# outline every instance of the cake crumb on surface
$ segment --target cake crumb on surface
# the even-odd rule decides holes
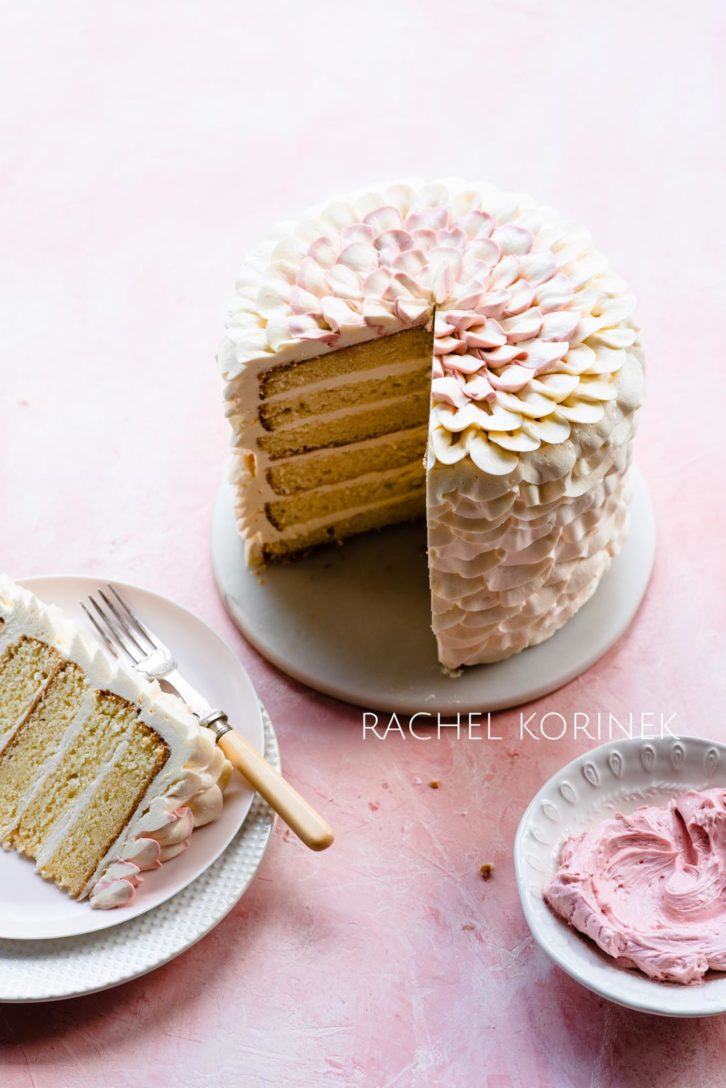
[[[441,787],[441,783],[439,779],[434,779],[429,782],[430,789],[438,789]]]
[[[480,870],[480,874],[483,880],[488,881],[491,877],[493,875],[494,869],[493,865],[486,863],[481,865]]]

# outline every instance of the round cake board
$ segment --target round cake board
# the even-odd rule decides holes
[[[252,572],[245,564],[243,543],[235,526],[233,488],[225,482],[219,489],[213,517],[213,562],[217,585],[232,619],[249,642],[265,657],[290,676],[322,692],[367,709],[409,714],[419,711],[444,714],[497,711],[539,698],[576,678],[607,652],[626,630],[639,607],[651,576],[655,547],[655,524],[649,495],[643,476],[635,469],[629,537],[594,594],[573,619],[548,640],[502,662],[465,668],[457,677],[446,673],[438,663],[431,623],[424,523],[410,524],[365,534],[340,546],[330,545],[302,559]]]

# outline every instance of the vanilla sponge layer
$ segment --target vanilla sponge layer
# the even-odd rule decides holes
[[[291,557],[310,548],[371,529],[423,516],[425,501],[425,455],[430,398],[432,332],[422,326],[355,345],[327,355],[294,363],[280,363],[260,372],[254,383],[247,372],[228,396],[236,450],[237,514],[248,543],[248,553],[251,563]]]
[[[90,795],[86,796],[82,818],[70,823],[61,839],[47,858],[39,859],[38,871],[74,897],[80,895],[95,870],[99,859],[105,856],[140,804],[150,784],[163,767],[169,753],[157,734],[142,722],[135,719],[131,724],[122,759],[117,759],[112,768],[101,774],[99,783],[90,787]]]
[[[337,414],[329,413],[316,417],[308,422],[259,436],[258,447],[273,460],[324,448],[344,446],[349,443],[389,434],[420,425],[427,419],[429,406],[429,393],[428,388],[423,391],[389,400],[382,400],[372,405],[367,402],[353,405]]]
[[[260,422],[268,431],[278,431],[289,425],[299,434],[299,422],[318,416],[346,418],[346,409],[358,409],[362,406],[385,402],[388,406],[402,398],[410,400],[423,398],[428,399],[430,380],[428,368],[419,367],[411,370],[404,370],[378,379],[374,378],[340,387],[319,388],[293,396],[262,403],[260,410]]]
[[[80,665],[62,658],[56,649],[40,640],[23,635],[4,649],[0,662],[0,705],[3,709],[4,744],[0,750],[0,840],[4,848],[13,849],[37,861],[37,870],[73,897],[81,896],[105,855],[123,832],[147,789],[168,758],[169,750],[160,736],[138,718],[138,708],[119,695],[91,688]]]
[[[321,487],[308,494],[302,494],[268,503],[265,508],[269,520],[277,529],[284,529],[306,521],[327,518],[333,519],[348,510],[385,503],[397,497],[409,497],[414,493],[420,495],[423,502],[425,491],[425,473],[422,461],[417,461],[410,465],[398,467],[380,472],[366,473],[338,484]]]
[[[290,531],[286,536],[270,542],[265,547],[266,558],[273,560],[291,558],[318,546],[330,543],[340,543],[352,536],[372,530],[422,518],[425,511],[425,496],[423,492],[378,503],[368,508],[351,511],[334,520]]]
[[[62,659],[54,648],[31,638],[21,637],[0,655],[0,691],[2,695],[0,702],[0,745],[16,725],[21,715],[51,676],[58,670]]]
[[[45,776],[42,790],[38,791],[26,806],[14,829],[6,839],[11,845],[29,857],[36,858],[41,845],[59,818],[67,811],[113,757],[115,751],[136,718],[135,708],[111,693],[94,692],[90,696],[91,702],[82,728],[69,743],[62,761]],[[30,721],[20,733],[20,739],[27,737],[33,743],[34,724]],[[44,752],[46,760],[50,754],[46,744]],[[2,765],[0,761],[0,778],[2,774]]]
[[[267,471],[267,478],[274,495],[285,496],[329,486],[373,473],[379,473],[418,464],[423,472],[423,452],[426,446],[427,428],[426,424],[371,440],[365,440],[336,449],[317,451],[272,464]]]
[[[330,389],[331,383],[340,384],[342,379],[347,383],[351,377],[358,380],[369,371],[384,371],[388,368],[399,367],[404,363],[420,360],[427,362],[429,371],[432,352],[432,333],[424,327],[418,327],[336,350],[329,354],[298,362],[275,364],[267,368],[260,374],[258,383],[259,399],[266,400],[300,391],[304,387],[312,387],[324,384]]]

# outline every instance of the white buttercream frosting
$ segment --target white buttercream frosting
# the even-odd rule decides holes
[[[68,620],[58,608],[46,605],[6,576],[0,574],[0,654],[24,634],[54,646],[63,659],[75,662],[83,671],[90,689],[112,692],[138,707],[138,718],[155,731],[169,747],[169,757],[149,787],[127,827],[100,862],[82,895],[90,895],[91,906],[102,908],[115,907],[131,901],[143,870],[151,869],[179,853],[188,842],[192,828],[214,820],[221,811],[222,793],[231,769],[209,730],[202,728],[180,699],[162,691],[158,684],[118,662],[112,661],[89,641],[84,632]],[[81,795],[74,808],[59,821],[38,856],[39,866],[49,856],[81,809],[86,797]],[[78,730],[82,730],[89,707],[85,707],[70,726],[58,759]],[[123,758],[123,741],[107,766]],[[10,734],[0,739],[1,747]],[[35,787],[42,789],[42,778]]]
[[[298,221],[282,223],[250,256],[237,281],[219,359],[226,379],[231,383],[248,367],[274,360],[305,358],[425,322],[435,313],[430,463],[453,464],[467,457],[488,474],[512,473],[521,454],[567,441],[573,425],[597,423],[614,394],[614,379],[638,341],[633,297],[582,228],[566,222],[554,209],[537,205],[528,195],[504,193],[487,184],[448,179],[439,182],[401,181],[358,191],[312,209]]]
[[[595,591],[613,556],[619,551],[627,531],[630,490],[628,476],[638,408],[642,398],[642,361],[633,355],[616,377],[616,399],[609,401],[600,422],[575,428],[566,442],[521,456],[515,471],[504,476],[487,475],[468,459],[451,466],[438,465],[429,472],[427,511],[433,626],[441,662],[448,667],[498,661],[546,639],[567,622]]]

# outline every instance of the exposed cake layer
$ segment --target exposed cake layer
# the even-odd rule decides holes
[[[295,364],[284,362],[255,372],[251,367],[228,392],[236,453],[235,479],[238,485],[238,516],[246,534],[251,562],[287,557],[327,542],[341,540],[354,533],[423,515],[426,476],[423,468],[429,415],[432,336],[430,329],[418,327]]]
[[[266,430],[278,432],[286,426],[299,429],[302,422],[313,417],[346,418],[349,408],[361,413],[364,407],[383,404],[388,405],[403,399],[411,399],[423,397],[428,400],[430,389],[430,375],[427,370],[416,369],[395,375],[383,381],[373,380],[339,388],[330,388],[294,398],[287,398],[283,401],[265,402],[261,405],[259,418]]]
[[[62,659],[53,647],[21,634],[15,643],[7,643],[0,659],[0,689],[3,695],[0,705],[0,747],[12,732],[24,711],[59,667]]]
[[[402,468],[422,463],[427,440],[427,424],[382,436],[375,440],[364,440],[338,449],[318,451],[272,464],[268,468],[266,476],[272,491],[279,496],[290,495],[351,480],[367,474]]]
[[[128,825],[148,792],[149,788],[169,758],[170,750],[158,734],[143,722],[134,718],[129,725],[128,734],[114,762],[106,769],[99,767],[99,776],[91,782],[82,797],[83,802],[82,813],[61,821],[61,826],[38,856],[38,871],[75,898],[83,893],[97,868],[99,857],[105,857],[119,837],[119,831]]]
[[[411,465],[398,467],[380,472],[364,473],[354,479],[331,485],[325,485],[309,492],[267,503],[265,509],[266,516],[275,528],[283,530],[294,525],[327,519],[333,519],[349,510],[386,503],[400,496],[409,496],[413,491],[423,497],[425,493],[425,472],[422,460],[418,460]]]
[[[417,373],[430,378],[433,337],[430,327],[422,325],[380,337],[371,329],[365,341],[321,355],[323,345],[315,345],[312,358],[301,357],[293,361],[264,358],[244,369],[226,388],[227,411],[236,438],[256,435],[262,430],[275,430],[291,422],[277,414],[298,404],[307,415],[327,414],[329,405],[321,412],[309,406],[310,400],[335,389],[340,399],[339,407],[362,405],[388,399],[386,394],[381,395],[381,386],[391,387],[391,382],[409,382]],[[253,443],[241,442],[241,448],[251,448]]]
[[[259,374],[259,400],[268,401],[285,396],[299,394],[302,389],[331,388],[349,384],[352,376],[361,386],[374,381],[384,381],[398,372],[404,372],[424,359],[428,371],[432,352],[432,332],[423,325],[412,329],[403,329],[381,337],[373,328],[369,330],[366,341],[347,346],[338,346],[329,354],[319,354],[323,345],[314,346],[315,357],[293,362],[277,362],[271,358]],[[369,399],[376,399],[374,392]]]
[[[89,690],[82,677],[83,688],[87,693],[81,729],[68,735],[61,760],[54,764],[43,779],[42,785],[26,805],[16,826],[7,839],[10,844],[31,858],[36,858],[40,846],[55,825],[75,804],[77,800],[113,758],[121,743],[125,739],[137,718],[137,711],[134,705],[111,693]],[[53,754],[41,732],[40,744],[33,744],[33,721],[29,718],[20,734],[20,739],[28,739],[36,755],[36,777]],[[3,773],[4,761],[0,761],[0,781]]]
[[[326,448],[345,446],[368,438],[384,436],[419,426],[428,419],[430,393],[427,388],[412,394],[381,401],[373,404],[356,405],[317,416],[301,424],[297,422],[293,425],[268,434],[262,434],[257,438],[256,450],[267,455],[271,461]]]
[[[637,410],[642,398],[642,361],[634,355],[617,379],[617,399],[609,403],[607,414],[598,424],[578,429],[577,439],[556,448],[559,454],[546,461],[541,455],[521,461],[516,477],[487,477],[466,461],[449,469],[438,467],[430,473],[428,491],[429,558],[434,627],[441,663],[451,668],[500,660],[540,642],[558,630],[591,596],[614,555],[620,550],[626,530],[629,495],[628,475]]]
[[[37,860],[37,869],[75,897],[91,895],[93,906],[118,906],[132,898],[142,870],[152,868],[182,848],[192,828],[218,816],[228,766],[208,731],[201,729],[179,700],[121,666],[111,666],[62,615],[4,577],[0,577],[0,704],[6,711],[0,750],[0,839],[5,848],[13,848]],[[187,829],[180,845],[178,827]]]
[[[422,518],[425,510],[425,493],[422,491],[363,508],[350,510],[335,520],[326,520],[303,527],[297,527],[268,541],[265,545],[265,557],[272,560],[290,558],[324,544],[341,542],[350,537],[367,531]]]
[[[47,763],[56,753],[68,728],[79,714],[86,685],[82,670],[71,662],[64,662],[42,689],[30,696],[26,711],[0,754],[0,841],[9,846],[16,822],[31,793],[39,787],[39,777],[43,776]]]

